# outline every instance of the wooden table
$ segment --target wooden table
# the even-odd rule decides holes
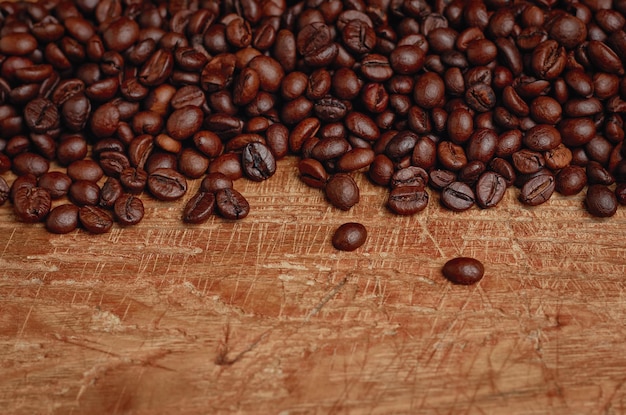
[[[293,157],[280,160],[278,174],[262,184],[241,180],[234,186],[247,197],[253,209],[247,219],[233,223],[216,217],[199,226],[183,225],[180,220],[181,206],[199,184],[179,204],[146,200],[146,217],[140,225],[96,236],[79,231],[66,235],[49,235],[41,225],[16,224],[9,204],[0,209],[0,402],[3,414],[233,414],[617,414],[626,412],[626,208],[607,221],[591,218],[582,208],[583,195],[567,198],[556,195],[547,203],[535,208],[521,207],[512,188],[498,208],[452,213],[441,209],[435,192],[426,211],[411,217],[393,216],[384,207],[387,191],[369,183],[363,174],[357,175],[362,201],[347,213],[328,206],[319,190],[308,188],[299,181]],[[485,263],[486,277],[476,286],[454,286],[439,274],[444,261],[459,255],[476,257]],[[354,252],[337,252],[329,242],[334,228],[349,220],[364,223],[370,233],[366,244]]]

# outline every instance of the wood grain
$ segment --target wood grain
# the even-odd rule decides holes
[[[49,235],[41,225],[16,224],[9,204],[0,208],[0,401],[5,414],[141,414],[174,413],[196,414],[257,413],[280,414],[618,414],[626,412],[626,304],[624,280],[626,273],[626,209],[607,221],[591,218],[582,208],[582,195],[567,199],[557,195],[541,207],[521,207],[512,188],[498,208],[454,213],[441,209],[435,192],[426,211],[411,217],[392,216],[384,208],[386,191],[370,184],[363,175],[356,175],[362,192],[360,203],[347,213],[328,206],[319,190],[308,188],[298,181],[294,158],[280,160],[278,174],[261,184],[240,180],[235,185],[251,202],[252,212],[244,221],[230,222],[216,217],[199,226],[183,225],[179,219],[183,203],[162,203],[146,199],[146,218],[134,228],[115,227],[109,234],[96,236],[79,231],[66,235]],[[471,287],[455,286],[444,280],[439,271],[446,260],[462,254],[483,260],[487,271],[481,283]],[[347,221],[360,221],[370,232],[366,244],[355,252],[336,252],[330,242],[333,229]]]

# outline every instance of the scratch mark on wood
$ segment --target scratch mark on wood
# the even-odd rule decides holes
[[[229,341],[230,337],[230,325],[227,324],[224,329],[224,339],[219,343],[217,356],[214,361],[218,366],[230,366],[239,361],[248,353],[260,344],[270,333],[272,329],[266,330],[244,349],[231,358],[228,355],[230,351]]]
[[[336,295],[347,282],[349,278],[345,277],[328,293],[321,300],[309,313],[305,318],[305,322],[307,322],[314,316],[319,313],[319,312],[325,305],[327,303]]]

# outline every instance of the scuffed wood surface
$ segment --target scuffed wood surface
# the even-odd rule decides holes
[[[262,185],[240,180],[235,185],[251,202],[252,212],[243,222],[229,222],[216,217],[200,226],[186,226],[179,222],[181,203],[146,202],[146,216],[142,224],[95,237],[80,231],[67,235],[49,235],[38,225],[15,224],[9,205],[0,208],[0,399],[3,414],[144,414],[167,413],[203,414],[240,413],[295,414],[576,414],[589,413],[618,414],[626,412],[626,305],[624,295],[626,268],[626,208],[607,221],[590,218],[581,207],[582,195],[572,198],[555,197],[542,207],[525,208],[515,201],[516,191],[510,189],[502,205],[492,210],[473,209],[458,215],[441,209],[433,192],[427,211],[412,217],[394,217],[384,209],[386,192],[357,175],[362,192],[361,202],[347,213],[329,207],[318,190],[307,188],[298,181],[293,158],[280,161],[278,174]],[[441,277],[440,268],[447,259],[460,255],[474,256],[486,264],[486,277],[474,287],[453,286]],[[370,231],[366,244],[355,252],[336,252],[329,243],[333,229],[347,221],[361,221]]]

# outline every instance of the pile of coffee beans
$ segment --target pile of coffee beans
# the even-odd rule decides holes
[[[0,176],[0,204],[9,200],[20,222],[45,222],[48,231],[62,233],[81,227],[95,233],[138,223],[144,215],[142,198],[151,197],[164,201],[180,200],[187,192],[190,180],[203,180],[200,190],[188,200],[181,217],[186,223],[201,223],[216,213],[228,219],[243,219],[251,209],[244,196],[232,187],[235,180],[267,181],[276,171],[277,161],[289,154],[299,157],[298,170],[303,182],[322,191],[333,206],[347,211],[360,201],[355,174],[365,174],[373,183],[389,188],[387,208],[398,215],[411,215],[426,209],[432,191],[440,192],[441,205],[453,211],[494,208],[512,186],[525,206],[544,204],[556,192],[569,196],[586,191],[585,205],[591,216],[611,217],[626,202],[626,167],[624,141],[626,37],[626,0],[302,0],[298,2],[275,0],[41,0],[32,2],[0,2],[0,175],[10,169],[17,177],[10,185]]]

